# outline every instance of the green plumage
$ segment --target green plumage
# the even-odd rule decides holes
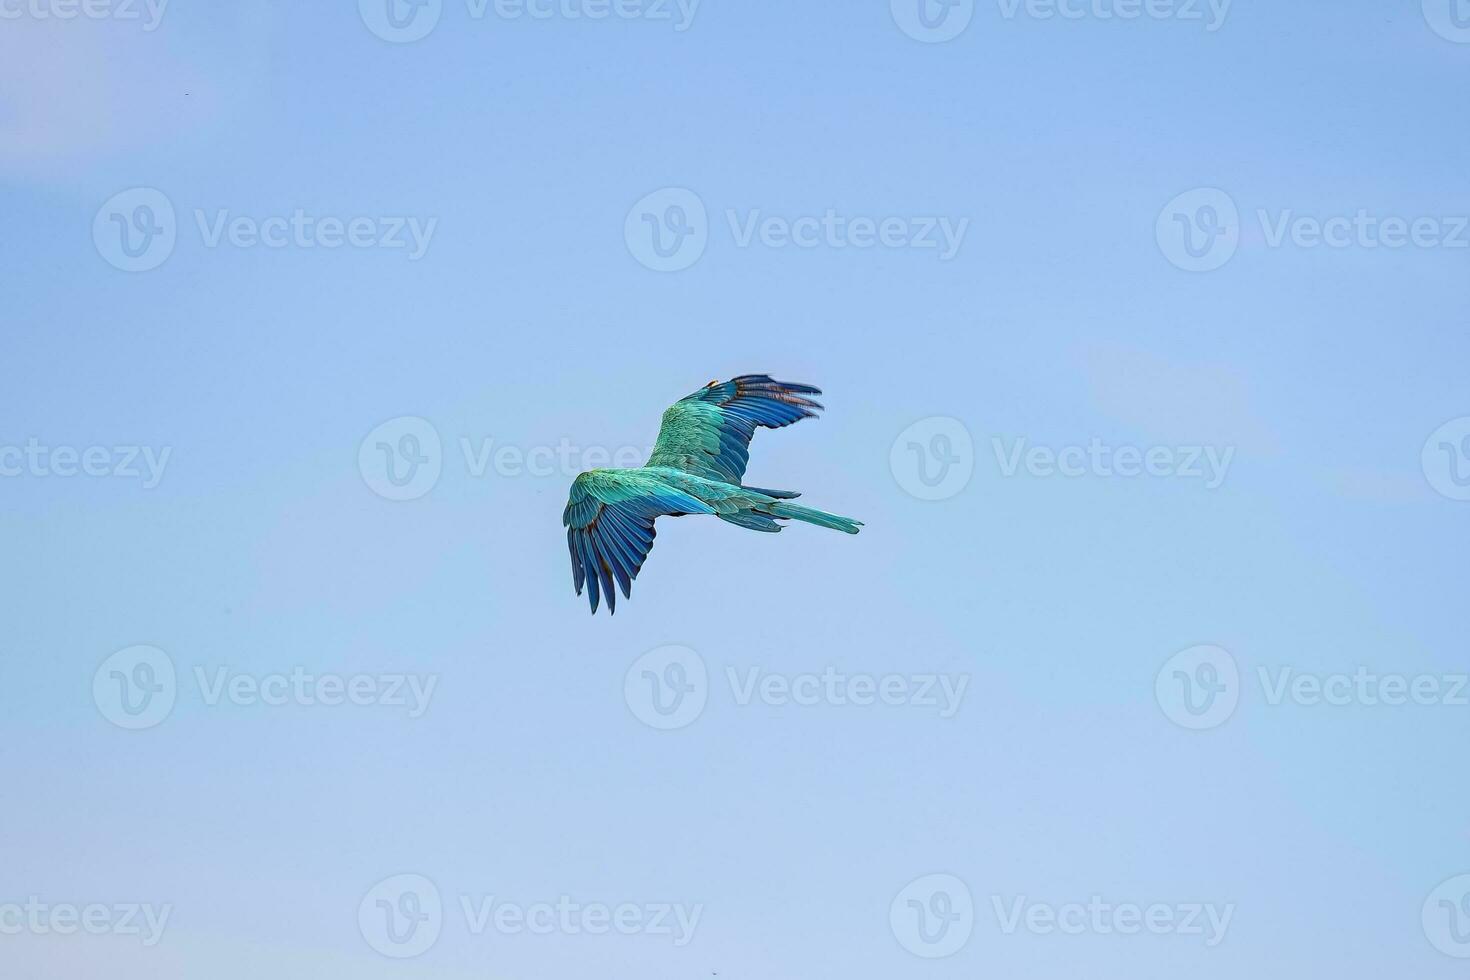
[[[821,393],[812,386],[777,382],[764,375],[745,375],[722,384],[713,382],[667,409],[653,453],[644,468],[598,469],[582,473],[573,482],[564,516],[577,594],[587,587],[592,613],[597,611],[600,596],[605,594],[610,613],[615,611],[616,590],[629,598],[632,584],[653,544],[657,517],[709,514],[746,529],[770,532],[782,530],[779,521],[795,520],[856,534],[861,522],[788,502],[798,493],[741,486],[748,459],[748,445],[757,427],[778,428],[815,415],[821,405],[804,396]]]

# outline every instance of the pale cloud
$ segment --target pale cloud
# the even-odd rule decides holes
[[[1422,472],[1409,468],[1397,471],[1359,467],[1344,467],[1326,471],[1326,476],[1338,496],[1363,502],[1393,504],[1432,502],[1436,499]]]
[[[260,28],[272,9],[262,3],[246,4],[249,14],[237,12],[234,28],[249,20],[257,29],[203,37],[189,31],[186,11],[166,8],[154,31],[144,30],[142,21],[38,18],[30,15],[0,20],[0,174],[63,180],[102,159],[147,150],[184,137],[196,138],[203,125],[226,116],[240,97],[249,97],[256,87],[245,83],[263,74],[265,31]]]
[[[1099,411],[1157,441],[1237,446],[1256,455],[1279,453],[1278,438],[1268,423],[1258,414],[1248,377],[1226,364],[1173,359],[1145,351],[1113,347],[1095,347],[1085,353],[1084,362],[1091,385],[1093,401]]]

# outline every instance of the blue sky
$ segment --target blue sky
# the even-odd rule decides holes
[[[0,958],[25,977],[410,977],[811,977],[1459,975],[1470,940],[1470,787],[1456,752],[1470,730],[1463,617],[1470,463],[1467,77],[1470,15],[1447,1],[1129,5],[1125,0],[925,8],[900,2],[432,4],[422,9],[364,4],[100,5],[78,18],[62,0],[0,1],[0,193],[3,197],[0,456],[6,628],[0,636]],[[707,381],[755,371],[824,387],[825,417],[755,437],[748,479],[866,523],[856,538],[804,525],[762,536],[709,519],[666,520],[631,600],[593,619],[572,591],[560,514],[575,472],[651,446],[664,407]],[[59,935],[31,904],[106,907],[101,935]],[[143,661],[167,695],[142,717],[117,707]],[[424,475],[394,490],[377,443],[421,454]],[[121,925],[128,905],[168,911],[155,943]],[[675,678],[697,697],[667,730],[656,721]],[[596,934],[598,909],[623,907],[631,934]],[[545,935],[514,923],[562,904]],[[1167,924],[1128,933],[1126,905]]]

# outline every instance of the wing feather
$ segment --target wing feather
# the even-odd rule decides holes
[[[739,485],[748,463],[748,447],[757,427],[779,428],[816,415],[822,404],[804,396],[822,394],[818,388],[808,385],[775,381],[769,375],[744,375],[723,383],[713,383],[679,400],[664,413],[659,436],[647,465],[679,468],[703,477]]]
[[[572,486],[564,515],[576,593],[580,595],[585,585],[593,614],[604,595],[610,612],[615,612],[617,589],[630,598],[632,581],[637,577],[657,535],[653,524],[657,517],[694,513],[709,514],[715,511],[698,499],[634,470],[595,470],[578,475]]]

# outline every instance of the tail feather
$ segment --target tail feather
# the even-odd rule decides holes
[[[752,511],[740,511],[732,513],[715,515],[722,520],[752,530],[766,532],[779,532],[783,527],[768,516]]]
[[[801,496],[800,492],[781,490],[776,490],[746,486],[742,488],[766,496],[779,499],[793,499]]]
[[[857,534],[862,522],[815,509],[780,501],[761,507],[760,511],[779,519],[793,519],[819,526],[845,532],[851,534]]]

